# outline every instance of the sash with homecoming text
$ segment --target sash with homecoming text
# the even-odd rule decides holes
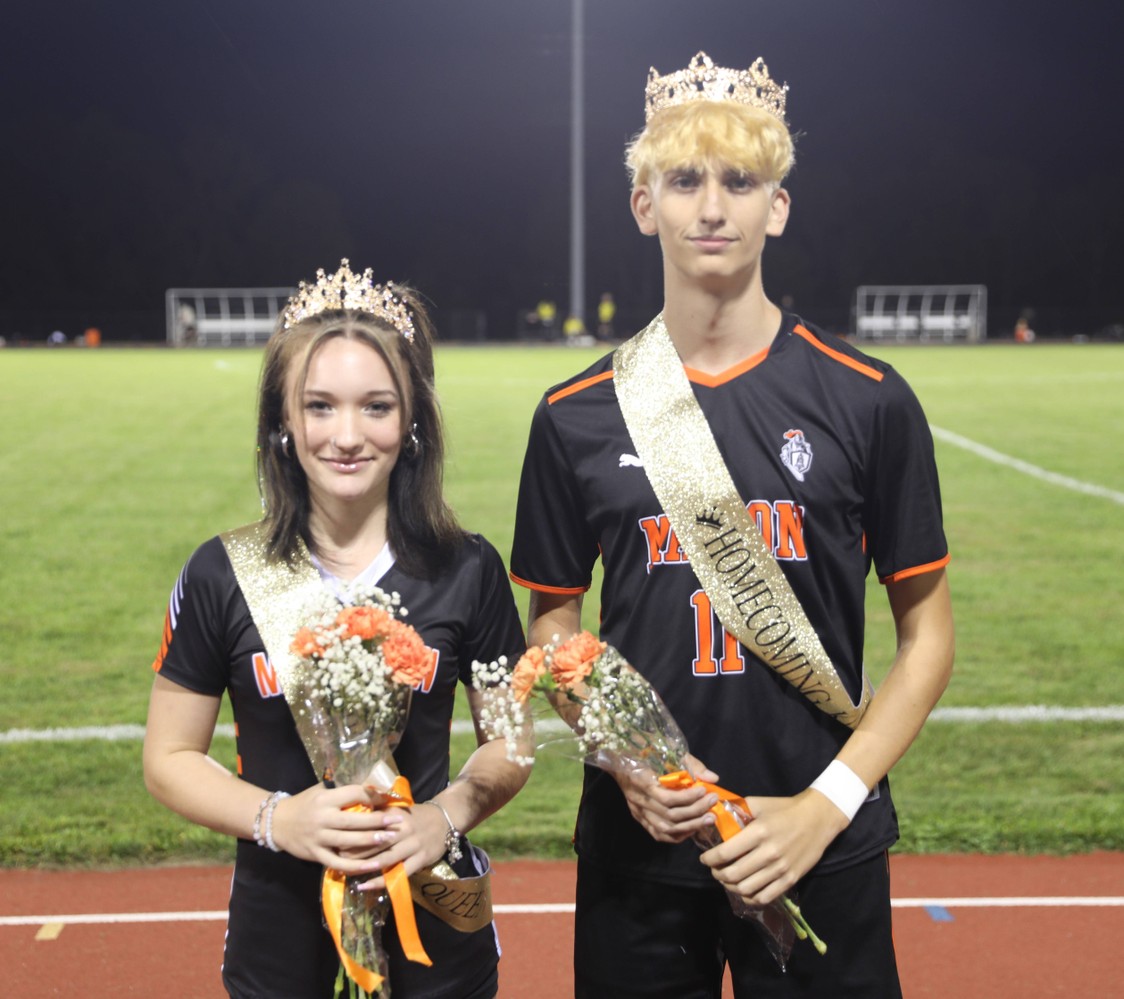
[[[793,590],[737,491],[661,316],[613,352],[614,384],[620,408],[641,463],[682,548],[724,628],[763,663],[801,692],[813,705],[850,728],[858,725],[874,692],[864,672],[859,703],[853,702]]]

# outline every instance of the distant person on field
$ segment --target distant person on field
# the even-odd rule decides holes
[[[565,343],[569,346],[584,346],[586,342],[591,340],[586,333],[584,323],[580,317],[573,315],[569,315],[563,323],[563,334]]]
[[[895,370],[773,303],[763,288],[762,261],[767,241],[783,235],[792,202],[782,183],[793,163],[793,142],[784,118],[785,94],[760,59],[744,72],[717,67],[701,52],[686,71],[648,77],[646,126],[628,148],[632,212],[642,234],[659,239],[663,262],[663,313],[611,354],[546,393],[533,417],[520,486],[511,577],[530,588],[529,639],[536,645],[576,633],[595,562],[601,558],[600,634],[654,684],[687,737],[693,775],[744,796],[756,820],[721,844],[701,854],[690,838],[713,825],[715,797],[701,784],[668,791],[650,773],[622,776],[587,767],[574,840],[578,859],[574,962],[577,997],[720,997],[726,964],[738,998],[895,999],[901,995],[892,937],[887,851],[899,834],[886,774],[912,743],[949,680],[953,659],[953,624],[945,566],[948,559],[932,440],[918,400]],[[825,956],[799,940],[783,973],[751,923],[734,917],[723,888],[761,906],[795,889],[808,921],[829,948]],[[872,698],[863,673],[865,578],[873,567],[884,586],[897,631],[898,650],[884,681]]]
[[[611,293],[606,292],[601,295],[598,305],[598,338],[604,340],[612,340],[614,333],[614,321],[616,310],[615,302]]]
[[[194,343],[198,332],[196,311],[189,302],[180,302],[177,318],[180,339],[182,343],[190,344]]]
[[[370,273],[353,275],[345,259],[335,274],[299,288],[266,347],[258,404],[258,464],[265,511],[261,521],[204,542],[188,560],[173,591],[151,695],[144,749],[145,783],[159,801],[200,825],[238,838],[222,974],[230,996],[330,999],[341,963],[320,912],[321,869],[368,876],[367,889],[384,890],[383,870],[401,862],[418,891],[435,885],[432,866],[444,862],[485,891],[488,859],[463,836],[512,798],[527,778],[526,769],[507,760],[504,741],[482,741],[450,784],[450,725],[458,683],[470,683],[472,661],[517,660],[526,645],[502,560],[489,542],[460,528],[442,495],[443,435],[435,394],[431,323],[417,294],[407,287],[371,284]],[[356,583],[399,593],[409,620],[433,654],[432,674],[413,692],[408,724],[393,756],[398,769],[409,780],[416,806],[391,808],[360,785],[330,786],[312,766],[273,664],[284,659],[268,636],[290,638],[304,621],[271,622],[272,603],[295,585],[325,588],[346,604]],[[484,999],[497,995],[497,940],[489,906],[440,917],[419,906],[415,909],[420,939],[434,966],[407,961],[391,921],[382,935],[393,996]],[[237,732],[238,777],[217,766],[208,755],[223,694],[229,694]],[[480,719],[481,694],[467,689],[472,718]]]
[[[541,299],[536,307],[539,323],[546,339],[554,339],[556,335],[557,308],[555,303],[549,299]]]

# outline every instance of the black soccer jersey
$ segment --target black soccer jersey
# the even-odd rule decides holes
[[[558,593],[581,593],[590,586],[593,562],[602,557],[601,638],[618,648],[656,687],[687,737],[690,750],[719,775],[721,786],[750,796],[792,795],[806,788],[837,753],[850,731],[826,716],[724,632],[685,556],[637,458],[615,396],[611,355],[547,393],[534,415],[520,489],[510,574],[525,586]],[[771,347],[717,377],[686,370],[729,472],[853,698],[859,694],[863,647],[865,581],[872,562],[883,581],[940,568],[948,559],[931,437],[920,404],[893,368],[787,315]],[[711,882],[694,846],[657,844],[632,819],[613,778],[588,768],[576,836],[577,852],[592,861],[658,880]],[[833,870],[883,850],[896,839],[898,829],[885,780],[845,832],[826,850],[818,870]]]
[[[212,538],[191,555],[178,580],[169,606],[164,645],[153,666],[161,675],[196,692],[216,696],[229,692],[235,717],[240,776],[264,788],[299,793],[317,780],[220,538]],[[409,622],[437,655],[434,670],[414,693],[406,730],[394,755],[399,769],[410,781],[414,800],[430,799],[448,784],[450,723],[458,680],[470,684],[472,660],[491,661],[503,655],[516,660],[525,647],[521,625],[500,555],[484,538],[469,535],[455,560],[433,581],[415,579],[394,566],[376,583],[386,592],[399,592]],[[320,866],[260,848],[252,841],[238,841],[223,978],[234,995],[310,997],[330,996],[339,960],[319,912]],[[495,948],[491,929],[468,935],[451,930],[420,909],[417,914],[424,945],[428,934],[441,933],[442,968],[426,969],[400,961],[401,974],[425,976],[407,991],[415,995],[460,997],[476,966],[494,974]],[[394,930],[387,929],[383,944],[390,945]],[[465,948],[459,956],[449,948]]]

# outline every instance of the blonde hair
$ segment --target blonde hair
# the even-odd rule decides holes
[[[794,164],[794,141],[786,125],[772,115],[760,109],[728,101],[704,101],[691,102],[659,111],[627,147],[625,160],[633,190],[652,181],[669,170],[717,163],[751,174],[766,183],[780,184]]]

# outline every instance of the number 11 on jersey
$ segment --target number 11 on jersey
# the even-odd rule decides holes
[[[693,665],[693,673],[698,676],[707,676],[719,674],[742,673],[745,669],[745,663],[738,640],[723,628],[714,613],[709,598],[703,589],[698,589],[691,595],[691,602],[694,613],[696,636],[696,653]]]

